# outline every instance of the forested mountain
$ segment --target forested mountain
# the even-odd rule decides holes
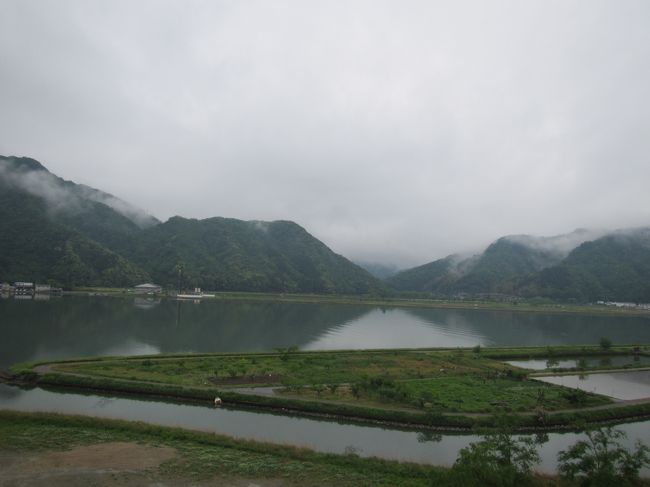
[[[332,293],[355,294],[381,292],[385,286],[365,271],[331,250],[295,223],[284,221],[264,222],[217,218],[198,220],[175,217],[163,223],[140,210],[107,193],[62,179],[49,172],[37,161],[28,158],[0,157],[0,280],[53,281],[65,286],[95,285],[126,286],[152,279],[166,286],[177,287],[178,267],[182,268],[183,285],[215,290]]]
[[[0,156],[0,281],[46,281],[65,286],[130,286],[150,279],[170,288],[177,287],[180,268],[183,286],[216,290],[360,294],[385,292],[384,284],[363,269],[334,252],[295,223],[285,221],[267,222],[238,220],[218,217],[201,220],[174,217],[163,223],[139,209],[107,193],[59,178],[33,159]],[[578,230],[569,234],[552,237],[509,236],[498,239],[481,252],[470,256],[454,255],[392,275],[385,281],[392,289],[445,297],[495,294],[583,301],[608,300],[650,302],[650,228],[611,232]]]
[[[474,263],[470,265],[468,271],[463,274],[454,285],[455,290],[471,294],[484,293],[512,293],[519,278],[553,265],[561,260],[561,254],[552,250],[529,245],[520,239],[508,237],[503,237],[490,245],[478,259],[474,259]]]
[[[376,262],[354,261],[355,264],[369,272],[370,274],[379,279],[386,279],[394,275],[399,272],[399,268],[397,266],[378,263]]]
[[[132,237],[142,229],[158,224],[158,220],[133,206],[111,195],[84,185],[79,185],[58,177],[50,172],[37,161],[29,158],[7,157],[0,156],[0,180],[5,187],[14,191],[14,197],[23,198],[30,196],[42,202],[43,209],[51,222],[61,224],[76,231],[86,237],[109,248]]]
[[[66,286],[126,286],[149,279],[147,273],[125,259],[67,225],[59,222],[52,216],[43,199],[8,186],[0,177],[0,281],[29,281],[46,282]]]
[[[491,244],[484,252],[464,259],[454,255],[414,268],[403,271],[385,281],[397,291],[410,291],[442,296],[498,294],[532,297],[547,297],[552,299],[585,301],[608,300],[650,302],[650,229],[643,228],[613,232],[604,236],[602,231],[591,232],[584,230],[578,230],[570,234],[553,237],[535,237],[523,235],[504,237]]]
[[[182,264],[184,281],[207,289],[291,292],[335,293],[353,294],[366,293],[380,290],[382,285],[365,271],[341,256],[336,254],[298,225],[288,221],[265,222],[218,218],[199,220],[174,217],[166,222],[142,232],[131,249],[124,251],[126,255],[149,271],[155,280],[166,285],[172,285],[177,282],[177,264]]]
[[[551,248],[534,245],[538,241],[526,236],[514,236],[510,237],[502,237],[487,247],[485,251],[479,254],[464,258],[458,255],[454,255],[399,273],[386,281],[397,290],[408,291],[428,292],[441,295],[460,294],[511,293],[517,279],[559,262],[562,258],[562,253]]]
[[[650,302],[650,228],[640,228],[624,231],[620,231],[593,241],[586,242],[575,249],[559,264],[534,275],[523,281],[519,287],[519,292],[524,295],[541,295],[556,299],[576,299],[582,301],[611,300],[635,302]]]
[[[447,295],[453,293],[453,286],[462,274],[458,264],[470,259],[463,259],[456,255],[452,255],[417,267],[401,271],[385,280],[390,287],[399,291],[411,291]]]

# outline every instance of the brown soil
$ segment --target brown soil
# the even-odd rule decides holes
[[[36,453],[0,451],[0,487],[91,487],[134,487],[139,486],[162,487],[217,486],[240,487],[278,487],[284,485],[282,481],[270,479],[254,480],[239,478],[217,478],[199,482],[186,478],[170,477],[159,472],[159,467],[163,462],[177,458],[177,451],[168,447],[155,447],[130,443],[115,442],[76,447],[72,450],[57,452],[40,452]]]

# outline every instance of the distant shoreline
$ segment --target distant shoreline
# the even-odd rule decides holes
[[[453,309],[543,313],[556,314],[612,315],[621,316],[645,316],[650,317],[650,310],[631,308],[615,307],[592,304],[574,304],[552,303],[537,304],[523,301],[515,303],[480,300],[470,300],[407,298],[394,298],[366,296],[305,294],[238,292],[227,292],[209,291],[215,296],[202,298],[207,302],[216,300],[274,302],[308,304],[339,304],[394,308]],[[64,291],[63,295],[88,296],[112,296],[174,299],[174,296],[164,293],[154,295],[138,294],[124,288],[77,288],[68,291]]]

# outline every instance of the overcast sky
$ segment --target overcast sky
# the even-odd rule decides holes
[[[517,233],[552,235],[583,227],[618,227],[650,224],[650,0],[377,1],[135,1],[1,0],[0,5],[0,154],[34,156],[59,176],[105,190],[164,219],[174,215],[296,221],[336,251],[350,258],[408,266],[425,263],[453,252],[478,249],[501,235]]]

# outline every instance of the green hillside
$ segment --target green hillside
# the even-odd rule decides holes
[[[384,292],[384,285],[367,272],[331,250],[297,224],[288,221],[264,222],[217,218],[198,220],[175,217],[163,223],[131,205],[102,191],[60,179],[32,158],[0,157],[0,280],[55,281],[65,286],[127,286],[151,279],[172,289],[178,285],[178,265],[183,267],[183,286],[214,290],[359,294]]]
[[[553,237],[510,236],[497,239],[483,252],[467,258],[455,255],[397,273],[382,282],[360,267],[332,251],[297,224],[288,221],[260,222],[215,217],[203,220],[174,217],[163,223],[139,209],[105,192],[59,178],[34,159],[0,156],[0,281],[48,281],[65,286],[128,286],[151,279],[171,289],[178,287],[180,268],[184,287],[228,291],[346,294],[385,294],[388,287],[400,292],[417,292],[439,297],[474,296],[496,294],[581,301],[604,300],[650,302],[650,229],[646,228],[609,233],[581,230]]]
[[[512,293],[518,279],[558,262],[560,258],[557,253],[533,247],[509,237],[503,237],[490,245],[483,253],[465,259],[454,255],[417,267],[400,272],[386,281],[395,290],[431,293],[440,296],[462,294]]]
[[[149,279],[146,273],[123,258],[94,241],[87,238],[75,230],[52,219],[43,200],[37,197],[9,187],[0,180],[0,280],[13,281],[48,282],[63,286],[128,286]]]
[[[399,291],[408,291],[432,293],[444,295],[452,292],[453,284],[458,280],[458,275],[455,271],[454,260],[454,256],[450,256],[413,268],[402,271],[386,279],[386,283],[392,288]]]
[[[524,295],[540,295],[562,300],[572,299],[583,301],[610,300],[636,302],[650,302],[650,229],[644,228],[623,232],[619,232],[582,244],[574,250],[558,265],[544,270],[521,283],[519,292]]]
[[[128,257],[149,271],[156,281],[171,287],[176,285],[178,277],[177,266],[182,264],[184,285],[195,286],[214,290],[330,293],[355,294],[377,292],[382,289],[382,284],[365,271],[331,250],[295,223],[286,221],[265,222],[218,218],[199,220],[174,217],[166,222],[143,232],[130,250],[125,252]]]
[[[472,294],[483,293],[496,293],[513,294],[518,280],[544,268],[557,263],[560,259],[556,253],[529,246],[508,237],[503,237],[489,246],[467,273],[462,276],[454,285],[454,291]]]
[[[385,281],[394,290],[426,293],[441,297],[450,297],[462,295],[477,296],[488,294],[501,294],[515,296],[538,297],[585,302],[604,300],[642,302],[650,302],[650,229],[636,229],[627,231],[620,231],[582,243],[570,250],[570,243],[592,236],[588,231],[579,230],[570,234],[546,238],[525,236],[503,237],[492,244],[482,253],[465,260],[452,256],[400,272]]]
[[[142,228],[146,228],[159,223],[155,218],[107,193],[60,178],[50,172],[36,160],[28,158],[10,157],[0,157],[0,179],[5,186],[26,196],[34,197],[42,202],[50,221],[64,225],[75,230],[82,235],[109,248],[123,243],[139,233]]]

